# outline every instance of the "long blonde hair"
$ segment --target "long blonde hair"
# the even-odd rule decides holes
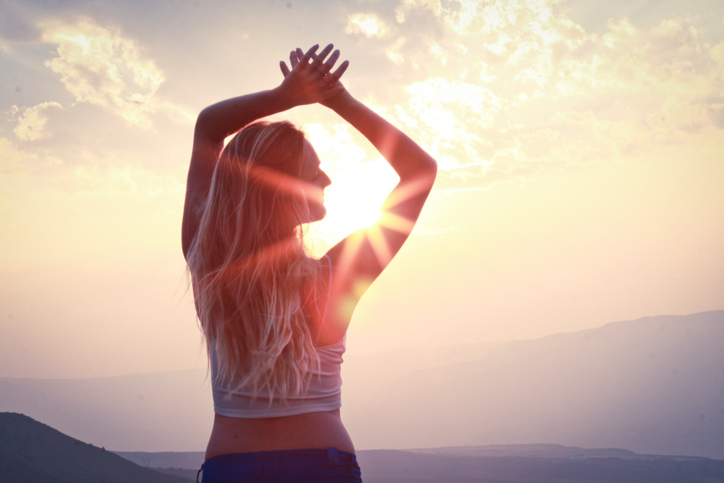
[[[232,384],[251,389],[255,395],[263,392],[273,398],[302,393],[307,388],[310,372],[319,365],[305,307],[305,281],[318,276],[320,264],[305,253],[301,225],[310,221],[310,209],[299,178],[302,164],[304,134],[288,122],[257,122],[244,128],[224,148],[215,167],[209,192],[197,232],[190,246],[187,261],[192,280],[197,312],[209,351],[216,354],[216,383]]]

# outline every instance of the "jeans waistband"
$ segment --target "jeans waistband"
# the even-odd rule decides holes
[[[351,465],[358,467],[355,454],[344,452],[332,447],[325,449],[309,449],[266,451],[247,453],[226,454],[213,457],[205,461],[199,473],[213,473],[222,472],[233,467],[237,471],[259,478],[297,471],[301,467],[333,465],[347,466]]]

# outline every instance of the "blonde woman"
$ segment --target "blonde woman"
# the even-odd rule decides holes
[[[340,418],[341,396],[340,367],[347,327],[363,286],[368,286],[388,264],[390,256],[381,261],[362,231],[348,236],[317,261],[304,252],[301,226],[324,218],[323,191],[332,181],[320,167],[320,159],[300,130],[286,122],[263,122],[258,119],[298,106],[319,103],[333,110],[366,137],[386,159],[401,179],[383,206],[400,224],[379,226],[389,255],[394,256],[408,237],[432,187],[436,174],[436,162],[408,137],[354,98],[339,81],[349,63],[345,62],[331,72],[340,55],[331,44],[318,53],[318,45],[303,53],[299,48],[290,53],[290,67],[281,61],[283,83],[273,89],[226,100],[205,108],[198,116],[188,177],[181,242],[191,276],[196,308],[209,353],[215,417],[203,467],[203,482],[282,481],[361,481],[353,444]],[[224,139],[233,134],[231,141],[224,147]]]

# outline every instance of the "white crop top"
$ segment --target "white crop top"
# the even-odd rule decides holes
[[[342,357],[345,350],[345,336],[337,343],[327,346],[316,348],[320,358],[320,369],[312,374],[307,392],[299,396],[289,395],[283,401],[278,395],[270,401],[268,394],[260,393],[254,399],[252,392],[241,388],[236,388],[235,380],[223,387],[218,386],[216,375],[216,355],[213,348],[211,354],[212,390],[215,412],[223,416],[241,418],[259,418],[289,416],[306,413],[336,410],[341,407],[341,369]]]
[[[288,395],[284,399],[277,395],[271,400],[268,393],[261,392],[254,397],[251,391],[239,386],[238,380],[233,380],[222,387],[217,378],[218,372],[217,354],[212,343],[210,355],[214,409],[216,413],[223,416],[241,418],[259,418],[288,416],[306,413],[336,410],[341,407],[341,365],[345,348],[346,334],[341,340],[328,346],[315,347],[320,359],[319,370],[312,372],[307,391],[301,395]],[[330,277],[332,272],[331,261],[328,256],[323,257],[329,265]],[[331,291],[331,279],[327,288]],[[331,295],[328,290],[327,299]]]

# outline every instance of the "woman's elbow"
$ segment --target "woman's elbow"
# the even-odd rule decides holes
[[[196,119],[195,127],[197,131],[202,130],[209,126],[212,122],[213,118],[212,106],[208,106],[200,111]]]
[[[221,130],[218,124],[218,113],[215,111],[214,106],[208,106],[199,113],[197,117],[194,132],[195,138],[205,140],[216,143],[223,142],[227,134]]]
[[[437,175],[438,166],[436,161],[432,157],[426,156],[404,171],[401,170],[397,172],[401,182],[408,183],[414,183],[421,186],[427,186],[431,187],[435,180]]]
[[[430,156],[428,156],[424,165],[423,169],[421,170],[421,174],[429,180],[430,184],[434,183],[437,176],[438,170],[438,164],[436,160]]]

